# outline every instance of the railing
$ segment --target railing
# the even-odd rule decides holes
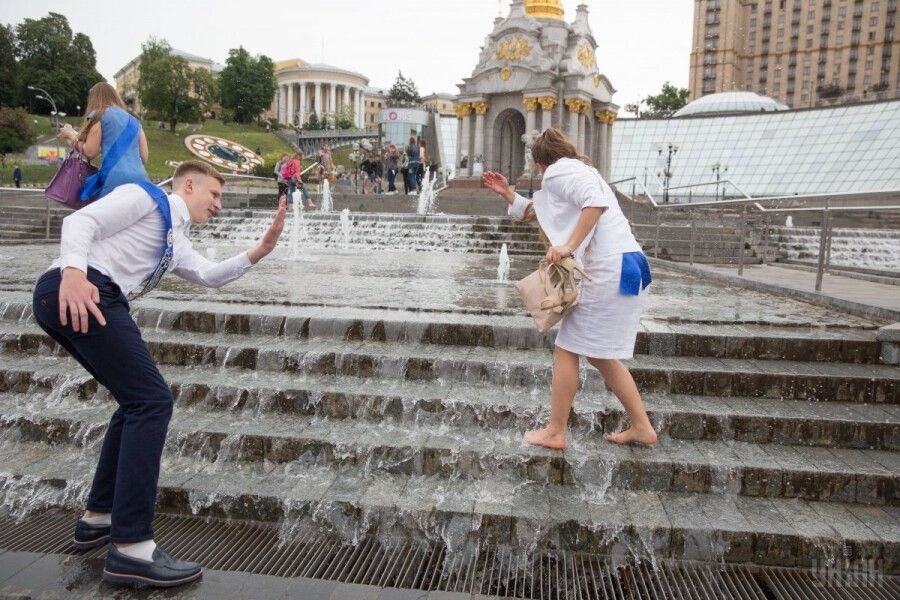
[[[691,231],[689,255],[690,265],[694,263],[696,239],[696,210],[717,209],[732,207],[740,209],[739,228],[740,250],[738,260],[738,275],[743,276],[745,261],[745,249],[749,242],[750,224],[750,209],[765,217],[763,251],[763,263],[765,264],[768,251],[772,214],[817,212],[822,214],[821,228],[817,261],[815,291],[821,292],[825,271],[830,267],[832,235],[832,214],[840,212],[867,211],[871,212],[890,211],[900,211],[900,204],[845,206],[830,206],[831,199],[878,194],[900,195],[900,190],[880,190],[869,192],[846,192],[783,196],[751,197],[730,181],[728,182],[745,197],[733,199],[684,203],[658,203],[642,181],[637,176],[613,182],[609,185],[616,186],[620,193],[633,202],[638,202],[635,198],[638,187],[657,217],[654,245],[654,257],[658,257],[660,242],[661,216],[663,210],[688,211]],[[763,206],[763,204],[782,202],[804,202],[824,199],[824,206]],[[617,186],[631,182],[632,196],[628,195]],[[710,184],[704,183],[678,187],[687,188]],[[651,172],[658,185],[663,185]]]

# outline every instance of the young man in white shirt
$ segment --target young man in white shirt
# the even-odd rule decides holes
[[[191,223],[203,224],[221,210],[222,176],[206,163],[189,160],[176,168],[171,196],[148,182],[122,185],[103,198],[64,218],[59,257],[39,279],[34,292],[33,306],[36,322],[114,395],[119,407],[111,417],[83,517],[77,524],[73,544],[76,549],[94,548],[112,541],[102,578],[110,582],[170,587],[194,581],[201,576],[201,565],[175,559],[154,544],[152,526],[162,450],[174,403],[169,389],[157,368],[129,311],[129,301],[151,290],[167,270],[190,281],[215,288],[237,279],[275,248],[285,221],[285,198],[281,197],[275,218],[257,246],[216,264],[194,250],[187,236]]]

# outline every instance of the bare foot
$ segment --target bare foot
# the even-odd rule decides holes
[[[564,433],[551,433],[547,428],[527,432],[524,436],[524,441],[530,444],[535,445],[542,446],[554,449],[565,449],[567,445],[566,437]]]
[[[620,432],[609,434],[605,436],[608,441],[619,444],[635,444],[647,446],[655,445],[658,441],[656,432],[651,428],[642,428],[631,427]]]

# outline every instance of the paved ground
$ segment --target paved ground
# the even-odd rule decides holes
[[[814,294],[892,311],[900,312],[900,292],[895,285],[882,284],[839,275],[825,274],[821,294],[815,292],[816,272],[806,271],[769,264],[745,266],[743,277],[748,280],[759,283],[772,285],[808,294]],[[729,266],[712,266],[702,265],[699,269],[733,276],[737,276],[737,268]]]

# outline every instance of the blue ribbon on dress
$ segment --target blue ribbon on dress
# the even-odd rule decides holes
[[[80,191],[80,198],[84,203],[96,198],[102,190],[109,174],[126,152],[140,131],[138,120],[129,114],[125,127],[116,139],[109,151],[103,158],[100,170],[86,179]]]
[[[128,294],[128,300],[130,301],[140,297],[152,290],[158,285],[161,279],[168,269],[173,259],[174,251],[174,239],[170,205],[166,192],[158,186],[148,181],[144,180],[135,183],[144,189],[155,202],[160,211],[164,222],[165,238],[165,245],[156,268],[146,277],[142,283]]]
[[[624,295],[638,296],[652,281],[652,277],[649,264],[645,255],[642,251],[622,253],[622,265],[620,279],[620,293]]]

